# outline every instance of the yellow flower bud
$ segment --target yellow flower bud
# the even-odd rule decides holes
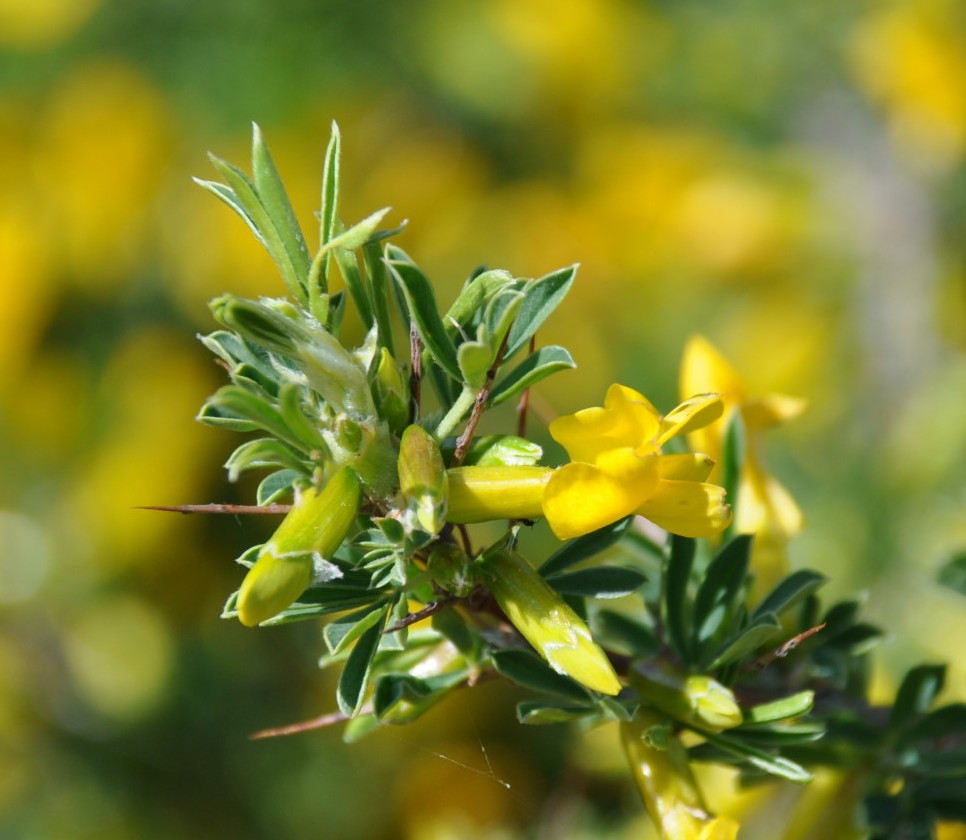
[[[645,734],[648,729],[663,722],[661,715],[643,706],[632,721],[621,724],[621,740],[634,778],[648,812],[659,828],[660,837],[666,840],[736,840],[739,825],[728,817],[715,817],[708,812],[691,770],[684,747],[676,738],[672,738],[665,749],[653,746]]]
[[[509,620],[555,671],[570,677],[588,688],[610,695],[616,695],[621,689],[620,681],[604,651],[594,642],[586,624],[525,560],[517,554],[498,548],[485,553],[479,562],[480,573]]]
[[[431,534],[437,534],[445,523],[447,508],[448,478],[438,444],[433,436],[418,425],[410,425],[404,432],[401,439],[398,463],[398,473],[401,492],[410,509],[414,511],[419,527]]]
[[[262,548],[254,564],[242,582],[237,601],[239,619],[245,626],[254,626],[280,613],[293,603],[311,583],[315,573],[316,565],[330,557],[341,544],[350,530],[361,501],[361,483],[355,472],[347,467],[339,471],[321,491],[313,487],[301,493],[293,507],[271,538]]]

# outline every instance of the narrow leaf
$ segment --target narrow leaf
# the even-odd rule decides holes
[[[744,719],[746,724],[757,724],[770,723],[799,717],[808,713],[812,708],[814,701],[814,691],[803,691],[778,700],[752,707],[744,712]]]
[[[491,394],[490,405],[498,405],[553,374],[563,370],[576,368],[576,364],[571,355],[565,348],[553,344],[539,349],[532,353],[507,375],[497,382]]]
[[[623,597],[637,591],[648,579],[635,569],[607,566],[584,569],[547,578],[547,582],[558,592],[565,595],[573,595],[606,599]]]
[[[571,679],[552,670],[543,659],[528,650],[516,649],[506,649],[490,653],[496,671],[518,685],[535,691],[562,696],[580,702],[588,699],[587,691]]]
[[[908,671],[901,684],[890,716],[890,727],[899,728],[914,720],[927,712],[944,685],[946,670],[946,665],[923,664]]]
[[[753,618],[769,613],[780,614],[787,609],[823,585],[827,580],[826,576],[811,570],[803,569],[793,573],[780,582],[764,600],[754,609]]]
[[[509,357],[528,341],[562,301],[571,287],[578,268],[577,264],[559,270],[528,283],[524,290],[525,298],[509,335],[506,357]]]
[[[733,736],[719,735],[706,735],[708,742],[761,770],[767,773],[801,784],[811,781],[812,775],[800,765],[786,758],[772,755],[765,751],[744,742]]]
[[[463,381],[457,358],[456,348],[447,333],[439,316],[435,295],[428,280],[416,266],[408,262],[393,260],[389,265],[390,271],[404,295],[409,313],[424,344],[440,367],[455,380]]]
[[[732,611],[743,587],[747,573],[753,536],[741,534],[735,537],[724,546],[709,565],[696,595],[693,620],[694,624],[694,644],[705,642],[712,637],[716,628],[711,626],[715,616],[712,611],[717,608],[722,616]]]
[[[545,725],[563,723],[574,721],[595,713],[595,709],[591,706],[575,704],[549,704],[544,702],[526,701],[517,705],[516,714],[519,723],[529,725]]]
[[[347,716],[354,716],[362,704],[370,676],[373,659],[378,648],[389,607],[384,607],[377,615],[375,622],[362,634],[351,651],[343,669],[337,689],[337,700],[340,710]]]
[[[382,618],[385,619],[384,603],[378,603],[336,618],[325,626],[323,630],[323,639],[331,655],[339,654]]]
[[[671,550],[665,568],[663,583],[662,613],[669,640],[679,657],[686,663],[690,661],[690,633],[692,605],[688,597],[688,590],[696,546],[695,539],[673,535],[671,541]]]
[[[275,164],[258,125],[253,123],[252,154],[253,178],[257,194],[269,216],[274,222],[276,230],[301,282],[304,283],[308,273],[310,261],[304,237]]]
[[[766,613],[755,617],[748,626],[725,642],[714,655],[708,667],[712,670],[732,662],[737,662],[756,651],[776,638],[782,627],[775,613]]]
[[[539,571],[544,576],[556,574],[570,567],[601,553],[621,539],[631,526],[634,517],[627,517],[591,533],[567,542],[541,565]]]

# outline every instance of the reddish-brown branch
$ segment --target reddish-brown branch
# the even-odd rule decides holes
[[[267,515],[274,514],[279,515],[288,513],[293,506],[283,504],[261,505],[251,505],[210,503],[211,504],[201,504],[170,506],[147,505],[143,506],[136,506],[135,509],[174,512],[185,514],[200,513],[229,514],[239,514],[248,515],[252,514]]]
[[[466,427],[458,439],[451,466],[456,467],[462,464],[474,436],[481,417],[484,411],[495,381],[496,374],[501,364],[507,348],[509,329],[504,337],[494,361],[488,370],[483,384],[476,396],[471,414]]]

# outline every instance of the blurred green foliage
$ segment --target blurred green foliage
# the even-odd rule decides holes
[[[252,635],[215,617],[240,574],[225,558],[259,538],[259,523],[174,517],[132,510],[138,504],[247,500],[253,490],[216,481],[231,442],[189,419],[220,378],[191,332],[208,328],[207,299],[225,290],[260,295],[275,272],[243,226],[190,185],[189,175],[206,173],[205,148],[242,160],[252,118],[269,133],[300,217],[310,217],[329,120],[337,118],[349,142],[344,174],[347,219],[388,202],[412,222],[399,242],[446,289],[483,260],[528,277],[580,261],[580,281],[542,344],[564,335],[585,375],[562,375],[533,394],[532,409],[545,420],[595,402],[602,382],[625,381],[672,407],[680,351],[692,331],[712,336],[760,394],[775,390],[808,397],[810,412],[768,441],[770,464],[799,500],[810,525],[791,547],[792,561],[830,573],[834,595],[868,588],[867,614],[894,634],[890,666],[874,676],[884,688],[920,659],[951,660],[944,699],[966,696],[966,662],[950,642],[966,632],[966,601],[935,575],[965,544],[966,263],[961,234],[966,214],[966,13],[956,0],[787,4],[549,0],[367,2],[113,3],[94,0],[0,1],[0,669],[0,835],[26,838],[259,837],[386,837],[527,836],[647,836],[615,744],[590,737],[577,750],[561,727],[519,733],[509,693],[483,685],[411,730],[344,750],[335,731],[266,743],[245,740],[254,729],[325,713],[333,687],[310,664],[320,649],[317,628],[306,625]],[[830,787],[744,793],[732,807],[759,813],[747,836],[774,837],[772,820],[809,812]],[[729,777],[710,781],[721,801],[732,801]]]

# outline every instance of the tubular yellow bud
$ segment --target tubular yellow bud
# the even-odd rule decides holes
[[[605,653],[593,640],[586,624],[522,557],[506,550],[494,549],[484,554],[479,563],[479,571],[508,619],[555,671],[568,676],[590,689],[615,696],[622,689],[618,677]]]
[[[715,817],[708,812],[689,765],[684,747],[676,738],[672,738],[665,749],[653,747],[644,735],[648,729],[663,722],[661,715],[643,706],[632,721],[621,723],[621,739],[631,770],[647,811],[658,826],[662,840],[735,840],[739,826],[735,821],[725,817]]]
[[[448,482],[447,474],[438,445],[434,437],[418,425],[410,425],[404,432],[401,439],[398,466],[400,489],[409,507],[414,511],[420,527],[430,534],[437,534],[445,523],[447,508]]]
[[[716,733],[742,724],[742,712],[732,692],[727,688],[710,677],[702,675],[683,675],[665,665],[652,663],[637,666],[631,677],[631,681],[646,701],[667,714],[707,732]]]
[[[280,613],[293,603],[310,584],[315,574],[315,567],[332,555],[348,534],[361,502],[361,483],[355,472],[347,467],[339,471],[321,491],[311,488],[301,493],[292,509],[270,539],[262,548],[255,563],[248,572],[239,591],[237,606],[240,622],[247,626],[254,626]]]
[[[543,517],[542,501],[545,487],[553,472],[552,468],[532,466],[484,467],[468,466],[448,470],[449,484],[449,507],[448,520],[453,523],[464,524],[501,519],[535,519]]]

